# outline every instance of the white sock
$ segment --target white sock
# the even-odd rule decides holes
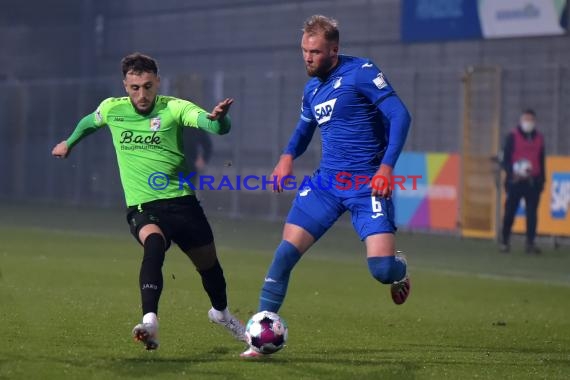
[[[146,323],[151,324],[158,325],[158,319],[156,314],[152,312],[148,313],[147,313],[143,316],[142,323]]]

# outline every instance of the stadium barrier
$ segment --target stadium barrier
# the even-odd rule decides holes
[[[539,235],[570,236],[570,157],[566,156],[550,156],[545,159],[546,173],[546,183],[539,203],[537,232]],[[526,232],[526,223],[524,206],[524,200],[521,200],[515,219],[513,227],[513,232],[522,233]]]
[[[464,236],[473,237],[496,238],[495,226],[501,225],[503,207],[502,202],[496,220],[487,224],[490,228],[477,236],[465,234],[460,221],[474,217],[465,214],[473,211],[477,212],[477,207],[462,208],[461,177],[461,158],[459,154],[410,152],[404,152],[400,157],[395,172],[400,175],[411,175],[422,176],[418,181],[417,190],[408,189],[402,190],[396,187],[393,198],[396,206],[396,221],[398,226],[404,229],[413,230],[441,231],[451,233],[459,233]],[[546,182],[539,206],[537,231],[538,235],[570,237],[570,156],[547,156],[545,161],[546,171]],[[513,232],[518,233],[525,233],[524,199],[521,203],[516,217]],[[495,184],[502,190],[501,199],[505,199],[504,187],[501,181],[495,182],[495,173],[491,167],[483,180]],[[492,193],[482,193],[479,198],[485,198],[493,210],[496,208],[496,196]],[[481,217],[477,213],[475,217]]]
[[[418,180],[417,188],[402,190],[396,186],[393,197],[395,205],[397,225],[405,229],[412,229],[450,231],[458,231],[459,207],[459,178],[460,158],[458,154],[438,153],[405,152],[400,155],[394,174],[421,176]]]

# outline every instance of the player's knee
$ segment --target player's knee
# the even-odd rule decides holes
[[[138,232],[138,237],[139,241],[144,242],[146,242],[149,237],[153,235],[158,235],[162,237],[164,240],[163,234],[159,226],[155,224],[146,224],[142,226]]]
[[[158,233],[151,233],[151,234],[147,236],[144,242],[143,246],[146,248],[148,247],[153,249],[154,250],[165,250],[166,246],[166,243],[164,238],[162,234]]]
[[[393,257],[374,257],[372,258],[368,258],[368,264],[369,270],[371,274],[375,279],[384,284],[390,284],[394,281],[393,276],[395,261],[394,263]]]
[[[158,233],[153,233],[146,237],[144,244],[144,254],[143,261],[148,261],[156,263],[161,265],[164,260],[166,247],[166,243],[162,235]]]

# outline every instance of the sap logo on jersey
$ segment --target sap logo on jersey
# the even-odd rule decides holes
[[[337,98],[335,98],[328,101],[319,104],[314,107],[316,120],[317,120],[318,124],[322,124],[329,121],[331,119],[333,111]]]

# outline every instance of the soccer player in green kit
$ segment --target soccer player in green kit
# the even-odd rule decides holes
[[[212,304],[207,316],[211,321],[227,328],[237,340],[245,341],[243,324],[230,313],[227,307],[226,284],[222,269],[218,260],[211,228],[193,191],[187,186],[179,186],[179,173],[187,173],[182,141],[183,129],[189,127],[199,128],[211,133],[220,135],[228,133],[232,123],[227,115],[233,100],[228,98],[218,103],[210,113],[188,101],[172,97],[158,95],[160,80],[155,59],[139,53],[134,53],[122,59],[123,84],[129,97],[105,99],[95,111],[84,117],[68,139],[61,142],[53,148],[52,155],[61,158],[67,157],[76,144],[84,137],[106,125],[111,131],[127,205],[127,219],[132,234],[144,248],[139,280],[142,303],[143,320],[133,328],[133,336],[149,350],[158,349],[158,305],[163,285],[162,268],[166,251],[173,240],[193,263],[201,277],[204,288]],[[168,186],[160,190],[152,189],[153,177],[157,172],[168,177]],[[157,184],[164,184],[167,178],[163,176]]]

